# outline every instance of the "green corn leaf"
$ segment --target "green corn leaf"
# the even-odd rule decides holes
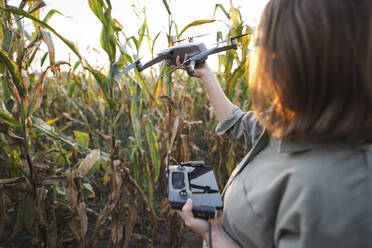
[[[72,72],[75,72],[78,67],[81,63],[82,62],[79,61],[75,62],[75,63],[73,67]]]
[[[90,7],[92,11],[97,17],[102,23],[103,21],[103,14],[104,16],[103,10],[102,1],[98,0],[88,0],[89,7]]]
[[[147,180],[146,180],[148,184],[148,195],[149,201],[152,206],[154,206],[154,186],[152,180],[150,167],[148,162],[146,159],[146,166],[145,175]]]
[[[145,35],[146,29],[148,29],[147,22],[147,18],[145,17],[144,21],[139,30],[138,31],[139,38],[138,39],[138,49],[140,48],[144,37]],[[138,51],[137,49],[137,53]]]
[[[116,55],[116,43],[113,35],[112,28],[109,28],[112,30],[109,30],[103,27],[101,33],[100,39],[101,45],[105,52],[108,54],[110,62],[112,63],[115,61]]]
[[[0,64],[4,66],[4,67],[8,69],[11,75],[13,80],[12,81],[16,87],[21,97],[23,98],[26,92],[25,88],[24,87],[21,83],[21,77],[20,77],[18,69],[14,62],[10,59],[5,51],[0,49]]]
[[[167,0],[162,0],[165,7],[168,13],[168,15],[171,15],[171,12],[169,6],[167,2]]]
[[[42,56],[41,61],[41,65],[40,66],[42,67],[48,55],[48,52],[47,52]]]
[[[76,142],[78,142],[78,143],[87,147],[89,146],[89,134],[84,132],[74,130],[73,132],[75,137]]]
[[[115,117],[113,124],[114,129],[115,128],[122,115],[123,115],[125,110],[124,105],[125,104],[122,104],[119,111]]]
[[[154,55],[154,51],[155,43],[157,40],[161,33],[162,32],[158,32],[154,39],[153,39],[151,47],[151,55],[153,56]]]
[[[154,130],[153,124],[149,121],[148,120],[145,124],[145,131],[151,159],[154,169],[154,181],[157,182],[159,175],[161,162],[159,149],[158,140],[157,136]]]
[[[143,150],[141,144],[142,137],[141,134],[141,127],[139,118],[140,114],[140,97],[136,94],[138,93],[134,93],[135,89],[131,89],[132,93],[132,102],[130,110],[130,114],[132,126],[135,138],[136,144],[141,150]]]
[[[111,16],[111,10],[109,7],[104,13],[102,23],[103,25],[100,38],[101,45],[104,50],[108,55],[111,63],[115,63],[114,62],[116,58],[116,40],[114,36],[114,26],[113,20]]]
[[[3,102],[0,106],[0,117],[2,122],[8,125],[13,128],[20,128],[21,125],[20,124],[6,109],[4,105],[4,103]]]
[[[144,90],[148,97],[154,101],[156,101],[156,98],[155,100],[153,95],[152,95],[148,85],[142,74],[135,70],[135,78],[134,78],[129,74],[126,75],[135,82],[139,84],[143,90]]]
[[[220,8],[226,16],[229,20],[230,19],[230,15],[228,11],[226,11],[226,10],[222,4],[217,4],[216,3],[214,12],[213,16],[215,16],[217,9]]]
[[[112,19],[112,26],[114,30],[114,31],[119,32],[123,29],[123,25],[116,19]]]
[[[10,30],[4,25],[0,25],[0,41],[1,49],[5,50],[5,51],[9,52],[11,40],[12,38],[12,34]]]
[[[89,148],[73,141],[66,137],[62,134],[54,130],[54,128],[47,124],[42,120],[36,117],[32,116],[31,115],[31,120],[33,124],[32,127],[38,134],[44,134],[54,139],[54,140],[58,140],[63,142],[73,147],[77,147],[80,151],[85,152],[90,152]]]
[[[245,67],[244,65],[240,65],[239,67],[235,69],[227,83],[226,87],[226,91],[228,96],[230,99],[234,99],[235,94],[237,89],[242,87],[237,86],[237,82],[242,79],[243,75],[245,71]]]
[[[7,104],[11,102],[12,102],[11,95],[9,88],[6,81],[4,77],[3,76],[0,80],[1,80],[2,86],[2,103],[6,104],[8,106]]]
[[[111,9],[112,8],[111,1],[109,0],[105,0],[107,7],[107,8]]]
[[[215,22],[217,20],[211,19],[207,20],[200,20],[194,21],[185,26],[179,34],[178,37],[179,39],[183,33],[188,29],[191,27],[196,26],[197,26],[209,23]]]
[[[48,29],[50,31],[54,34],[60,39],[77,55],[80,60],[82,60],[82,58],[80,54],[74,44],[66,39],[58,33],[50,26],[46,23],[38,19],[32,15],[25,11],[20,9],[1,9],[1,11],[8,12],[22,16],[23,16],[34,21],[44,28]]]
[[[49,11],[45,17],[44,16],[43,22],[47,24],[49,22],[53,15],[58,14],[64,16],[62,13],[54,9],[53,9]]]
[[[116,103],[109,97],[108,92],[109,88],[109,84],[110,84],[106,77],[100,72],[90,67],[85,67],[93,76],[95,78],[102,90],[104,97],[108,104],[110,108],[111,109],[115,109],[116,105]]]

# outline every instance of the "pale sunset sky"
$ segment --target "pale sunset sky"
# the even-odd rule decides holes
[[[44,0],[47,6],[42,9],[41,14],[42,19],[52,8],[60,11],[63,15],[54,15],[49,23],[56,31],[69,40],[76,43],[82,55],[93,65],[101,67],[107,62],[107,55],[101,50],[100,41],[101,23],[91,11],[86,0]],[[162,0],[111,0],[112,8],[112,16],[120,22],[123,26],[123,30],[126,36],[138,36],[137,32],[143,21],[144,15],[136,16],[136,10],[140,11],[145,8],[150,35],[153,39],[158,32],[162,32],[156,44],[157,51],[167,48],[166,35],[168,28],[168,15]],[[222,11],[218,10],[214,18],[213,15],[216,4],[222,4],[228,10],[230,7],[230,0],[170,0],[170,6],[172,16],[180,31],[189,23],[196,20],[211,19],[215,19],[220,20],[213,23],[203,25],[190,28],[183,36],[188,37],[208,33],[212,34],[197,41],[204,42],[207,46],[216,41],[216,35],[217,31],[227,32],[227,27],[223,22],[227,21]],[[260,14],[265,5],[268,0],[232,0],[233,7],[239,7],[243,18],[244,22],[252,26],[256,25],[259,19]],[[53,36],[53,41],[55,45],[56,55],[56,60],[72,61],[72,63],[77,60],[76,56],[72,53],[66,45],[60,41],[57,37]],[[18,6],[21,0],[9,0],[9,4]],[[146,57],[151,55],[143,54]]]

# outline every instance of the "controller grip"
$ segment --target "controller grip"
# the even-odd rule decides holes
[[[203,219],[208,220],[214,218],[215,212],[215,208],[210,206],[194,206],[192,210],[194,217]]]

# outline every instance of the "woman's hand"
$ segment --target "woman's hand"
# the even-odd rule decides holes
[[[196,77],[202,79],[204,82],[204,79],[208,78],[208,76],[213,75],[213,73],[206,62],[203,62],[194,68],[194,77]],[[180,66],[182,62],[180,56],[177,56],[176,61],[177,66]],[[189,57],[186,53],[185,57],[185,61],[188,60]],[[181,67],[182,69],[186,69],[185,67]]]
[[[196,218],[193,215],[192,210],[193,206],[193,202],[191,198],[189,198],[183,207],[181,212],[178,210],[177,212],[181,217],[184,221],[186,226],[198,234],[206,241],[209,247],[210,242],[209,237],[208,222],[202,219]],[[211,221],[211,226],[212,244],[213,248],[237,248],[239,247],[228,235],[224,230],[222,224],[221,219],[216,218]]]
[[[191,198],[189,198],[186,202],[181,211],[178,210],[177,212],[181,217],[184,221],[186,226],[204,238],[204,237],[208,237],[208,222],[202,219],[194,217],[192,211],[193,206],[193,202]]]

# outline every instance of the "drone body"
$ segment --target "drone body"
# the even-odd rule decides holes
[[[158,53],[158,56],[145,64],[143,66],[139,59],[126,67],[121,73],[122,75],[132,69],[136,68],[140,72],[149,67],[164,60],[167,66],[177,66],[176,69],[184,66],[189,76],[194,76],[194,67],[202,63],[207,59],[209,55],[233,49],[237,49],[236,39],[245,36],[249,33],[231,37],[225,40],[218,42],[216,47],[210,48],[212,49],[207,49],[204,43],[188,43],[175,46],[166,49]],[[177,65],[176,60],[179,55],[182,62],[184,61],[181,65]],[[225,46],[218,46],[221,43],[225,43],[225,42],[229,43]],[[186,55],[188,55],[188,59],[185,60]]]
[[[192,57],[203,52],[207,50],[206,46],[202,43],[185,43],[187,44],[183,44],[171,47],[160,52],[159,52],[158,56],[163,57],[165,57],[165,61],[166,65],[171,66],[175,66],[177,65],[176,60],[177,56],[180,56],[182,62],[183,61],[185,60],[185,56],[186,54],[190,57]],[[198,63],[205,62],[203,61],[198,61]]]

